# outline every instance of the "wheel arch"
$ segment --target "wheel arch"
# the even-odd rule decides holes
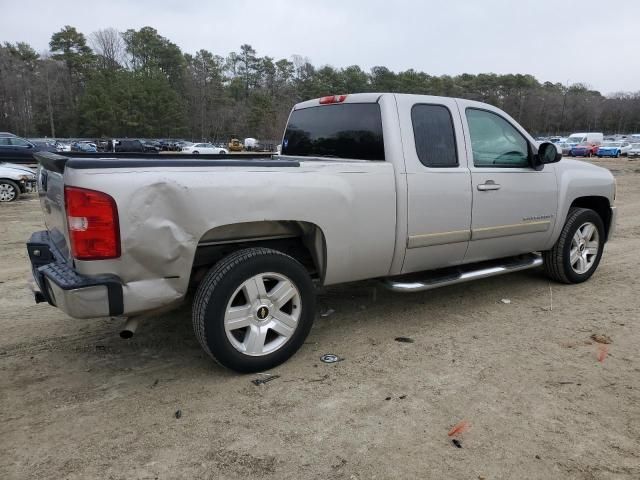
[[[585,196],[574,199],[569,208],[577,207],[590,209],[596,212],[602,220],[605,228],[605,239],[608,238],[611,225],[612,216],[609,199],[602,196]]]
[[[296,259],[307,269],[311,276],[324,282],[327,255],[325,234],[319,226],[311,222],[294,220],[266,220],[237,223],[218,226],[210,229],[203,234],[198,243],[193,262],[191,276],[191,283],[198,283],[210,267],[228,255],[238,250],[251,247],[265,247],[280,251]]]

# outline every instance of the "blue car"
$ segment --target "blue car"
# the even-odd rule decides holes
[[[82,142],[76,142],[71,145],[71,151],[77,152],[90,153],[97,153],[97,149],[95,145],[90,143]]]
[[[620,155],[624,153],[628,153],[629,148],[626,148],[627,144],[619,142],[607,142],[600,146],[597,152],[597,156],[600,158],[605,157],[620,157]]]

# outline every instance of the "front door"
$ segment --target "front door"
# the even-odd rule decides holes
[[[554,165],[545,165],[542,170],[535,170],[530,165],[530,159],[535,147],[520,129],[500,111],[480,108],[469,102],[460,101],[461,113],[466,125],[465,131],[473,197],[471,239],[465,258],[465,263],[509,256],[541,250],[552,233],[556,218],[558,192]]]

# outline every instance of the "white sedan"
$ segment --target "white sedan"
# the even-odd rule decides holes
[[[228,152],[226,149],[214,146],[213,144],[207,143],[195,143],[188,146],[184,146],[181,151],[182,153],[193,154],[227,154]]]
[[[630,148],[627,154],[630,157],[640,157],[640,143],[632,143]]]

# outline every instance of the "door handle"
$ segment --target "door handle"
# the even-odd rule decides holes
[[[480,191],[498,190],[502,187],[498,184],[497,184],[492,180],[488,180],[483,184],[478,184],[476,188]]]

